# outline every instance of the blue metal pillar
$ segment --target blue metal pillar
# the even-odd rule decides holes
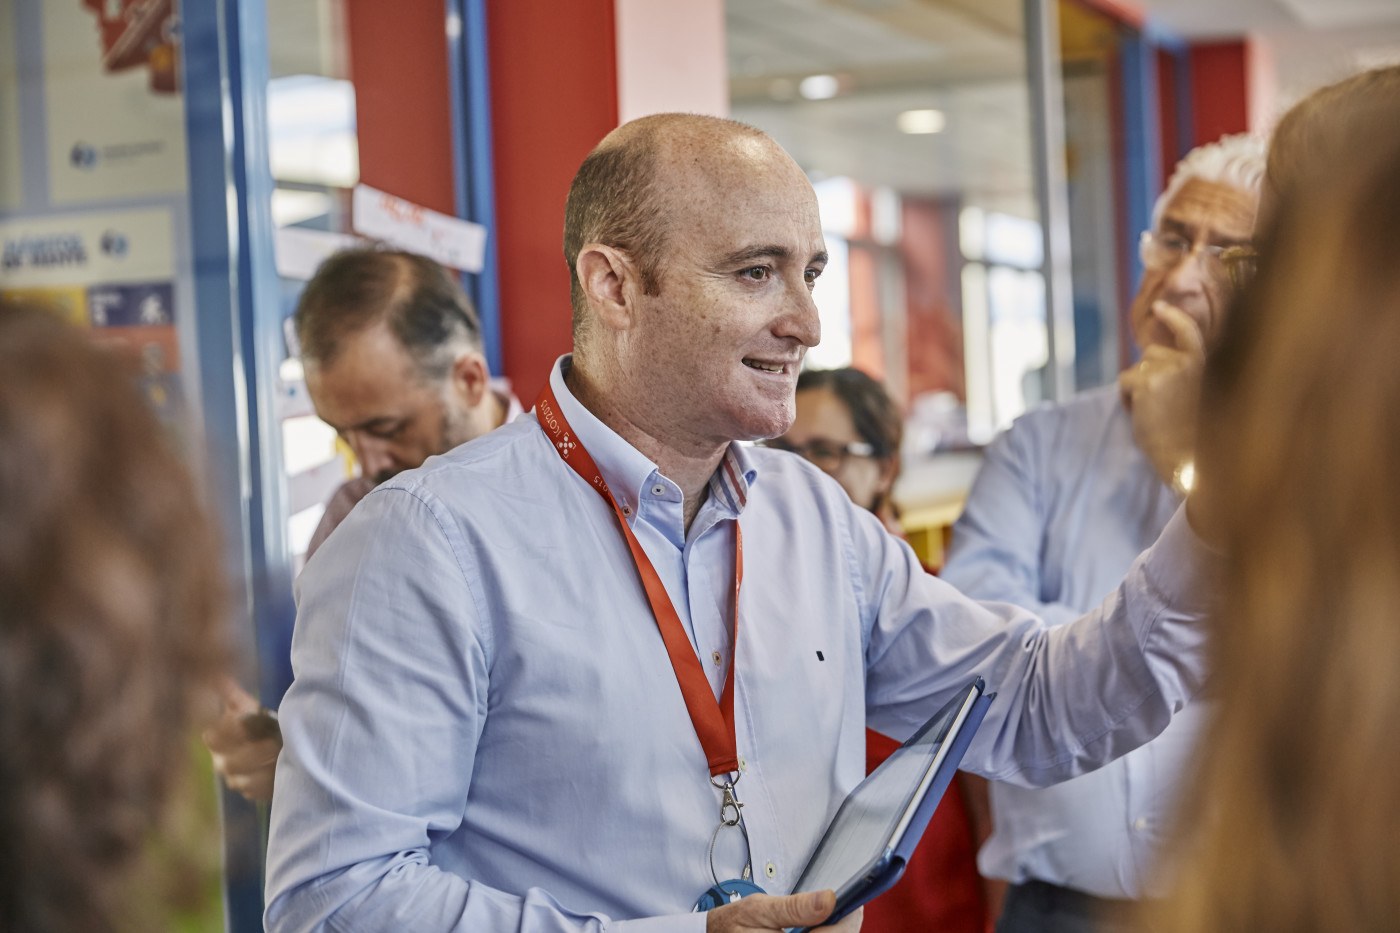
[[[208,485],[223,521],[230,577],[239,587],[233,610],[239,645],[249,660],[256,659],[258,687],[264,703],[275,707],[289,680],[288,644],[292,617],[289,556],[285,538],[280,436],[274,409],[276,371],[283,354],[270,207],[271,182],[267,156],[265,101],[267,78],[265,0],[214,0],[186,3],[181,7],[196,315]],[[261,814],[240,796],[224,791],[221,803],[224,830],[228,929],[237,933],[261,931],[264,836]]]
[[[465,277],[465,285],[481,319],[485,350],[493,376],[502,374],[502,361],[495,211],[487,28],[485,0],[446,0],[448,27],[448,56],[451,99],[454,178],[458,216],[484,226],[488,230],[483,270],[478,274]]]
[[[1126,163],[1124,167],[1127,226],[1126,233],[1132,238],[1129,256],[1131,289],[1134,294],[1142,281],[1143,270],[1136,246],[1138,234],[1150,228],[1152,207],[1159,192],[1161,140],[1155,47],[1146,36],[1126,38],[1121,45],[1123,120]]]

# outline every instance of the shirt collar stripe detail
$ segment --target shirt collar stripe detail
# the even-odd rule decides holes
[[[732,446],[726,451],[723,461],[722,468],[737,497],[740,509],[746,505],[746,484],[742,484],[739,477],[739,470],[737,470]]]
[[[715,494],[723,501],[728,509],[737,514],[739,509],[734,497],[728,488],[723,482],[718,471],[711,478],[710,485]]]

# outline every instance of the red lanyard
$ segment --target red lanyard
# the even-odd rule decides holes
[[[738,596],[742,578],[742,535],[737,523],[735,527],[734,618],[734,652],[720,699],[717,703],[703,668],[658,574],[636,537],[596,465],[569,425],[548,382],[535,402],[538,420],[563,460],[595,489],[613,509],[625,536],[669,656],[690,717],[707,759],[712,776],[738,771],[734,713],[734,684],[738,635]]]

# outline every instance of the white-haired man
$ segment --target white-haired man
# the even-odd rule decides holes
[[[1023,417],[990,447],[955,533],[944,577],[970,596],[1019,604],[1053,623],[1069,622],[1100,602],[1116,585],[1136,557],[1157,538],[1192,481],[1196,407],[1203,364],[1228,307],[1229,286],[1220,253],[1251,239],[1264,164],[1264,143],[1245,134],[1194,149],[1182,160],[1154,209],[1153,229],[1141,237],[1144,278],[1130,311],[1131,327],[1142,352],[1141,361],[1121,375],[1118,384],[1082,393],[1064,404],[1042,408]],[[994,831],[978,857],[983,874],[1011,882],[998,933],[1112,930],[1132,899],[1152,894],[1153,862],[1177,787],[1204,715],[1199,705],[1176,718],[1159,738],[1098,771],[1042,791],[992,785]]]

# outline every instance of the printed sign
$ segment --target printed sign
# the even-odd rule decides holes
[[[398,248],[423,254],[446,266],[468,272],[480,272],[483,266],[487,232],[485,227],[431,210],[365,185],[358,185],[354,190],[352,206],[354,229],[363,236],[381,240]]]
[[[187,189],[183,102],[176,83],[179,71],[178,26],[172,0],[43,0],[44,88],[51,201],[56,204],[134,198],[150,195],[181,194]]]
[[[47,309],[78,325],[91,327],[95,339],[127,358],[158,415],[172,425],[183,403],[179,377],[181,360],[176,322],[172,222],[170,211],[155,209],[80,215],[54,215],[0,223],[0,307],[23,304]]]
[[[89,320],[92,327],[173,327],[173,285],[169,281],[134,285],[110,285],[94,286],[88,290],[88,306]]]
[[[18,103],[18,76],[16,60],[16,30],[14,0],[0,0],[0,211],[19,207],[23,200],[23,190]]]
[[[174,278],[172,218],[169,211],[160,208],[92,214],[57,215],[0,222],[0,289],[36,288],[168,282]]]

